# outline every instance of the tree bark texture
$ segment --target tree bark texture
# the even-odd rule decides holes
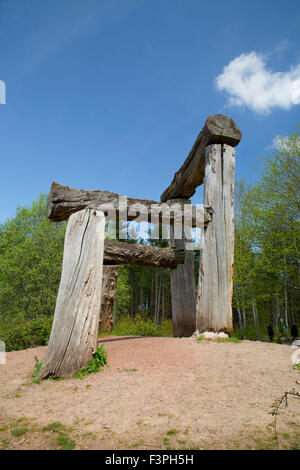
[[[182,166],[175,174],[172,182],[168,188],[161,194],[161,201],[164,202],[169,199],[180,198],[190,198],[195,192],[197,186],[201,185],[204,179],[205,171],[205,150],[207,146],[215,143],[222,144],[227,144],[233,147],[237,146],[241,139],[242,134],[238,127],[232,119],[224,115],[216,114],[208,117],[203,128],[199,134],[188,156]]]
[[[231,146],[224,144],[215,144],[207,147],[206,152],[206,157],[204,187],[204,204],[212,212],[212,220],[202,233],[202,247],[200,261],[199,280],[197,300],[197,328],[200,332],[207,331],[224,331],[228,333],[232,332],[232,300],[233,278],[234,234],[234,185],[235,151]]]
[[[190,336],[194,333],[196,324],[196,298],[194,272],[194,255],[193,250],[186,250],[184,264],[182,265],[178,265],[176,269],[171,270],[171,291],[172,313],[173,334],[175,337]],[[185,250],[186,242],[185,235],[182,229],[182,239],[174,239],[174,228],[171,226],[171,245],[175,245],[175,250]],[[183,200],[182,203],[189,203],[190,201]]]
[[[62,274],[57,299],[53,324],[49,343],[40,373],[38,377],[42,379],[48,377],[71,377],[76,372],[87,365],[97,347],[97,338],[101,300],[102,273],[104,244],[105,218],[103,212],[85,209],[74,214],[69,218],[65,238]]]
[[[101,306],[99,324],[99,330],[111,331],[114,325],[114,321],[113,310],[116,293],[116,287],[118,272],[118,266],[112,265],[114,266],[105,265],[107,266],[103,266],[102,289],[101,302]]]

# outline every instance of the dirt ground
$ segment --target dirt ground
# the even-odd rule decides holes
[[[272,425],[271,405],[285,392],[292,389],[300,375],[291,365],[291,346],[245,341],[238,344],[225,342],[219,343],[208,340],[198,342],[193,338],[106,337],[100,340],[108,354],[108,366],[98,373],[87,376],[81,379],[53,380],[32,383],[31,375],[34,368],[34,357],[43,358],[45,351],[44,347],[8,353],[6,365],[0,365],[0,449],[56,449],[63,445],[80,449],[262,449],[275,448],[274,431]],[[278,418],[279,448],[298,448],[300,439],[300,399],[291,398],[287,409],[283,408]]]

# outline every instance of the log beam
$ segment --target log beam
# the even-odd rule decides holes
[[[171,268],[176,268],[178,264],[184,264],[185,253],[184,249],[162,248],[139,244],[133,244],[106,239],[104,246],[104,264],[107,265],[132,264],[146,266]]]
[[[208,145],[215,144],[227,144],[233,147],[237,146],[241,139],[242,134],[238,127],[232,119],[226,116],[220,114],[216,114],[208,117],[203,128],[199,134],[188,156],[182,166],[175,174],[172,182],[168,188],[161,194],[161,201],[164,202],[170,199],[179,198],[190,198],[194,194],[197,187],[202,184],[204,178],[205,166],[205,150]]]
[[[152,200],[138,199],[128,198],[112,192],[97,190],[86,190],[76,189],[53,182],[48,196],[47,213],[47,217],[52,221],[60,221],[65,220],[72,214],[86,208],[101,210],[105,215],[108,220],[135,220],[140,221],[144,220],[150,222],[152,221],[151,216],[155,217],[157,214],[166,213],[170,210],[170,224],[172,225],[177,218],[181,220],[180,209],[184,214],[184,205],[179,206],[179,216],[173,213],[172,208],[174,201],[167,201],[163,204]],[[193,227],[200,226],[208,223],[211,219],[210,214],[203,207],[193,206],[191,214],[191,221],[187,221]]]

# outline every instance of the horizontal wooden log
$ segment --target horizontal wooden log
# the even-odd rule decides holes
[[[48,196],[47,213],[47,217],[53,221],[60,221],[65,220],[72,214],[86,208],[101,210],[105,215],[108,220],[138,220],[139,222],[143,220],[151,222],[151,214],[154,216],[167,208],[172,208],[174,202],[168,201],[164,205],[155,201],[149,200],[128,198],[112,192],[97,190],[86,190],[76,189],[53,182]],[[193,206],[191,214],[191,226],[194,227],[207,224],[211,219],[210,213],[202,207]],[[181,223],[181,216],[175,216],[171,210],[170,217],[170,224]],[[180,204],[181,209],[183,214],[184,208],[184,204]]]
[[[162,248],[138,244],[133,244],[106,239],[104,245],[104,265],[134,264],[146,266],[176,268],[177,264],[184,264],[185,250],[177,250],[170,248]]]
[[[233,147],[237,146],[241,139],[242,134],[238,127],[232,119],[226,116],[220,114],[216,114],[208,117],[203,128],[199,134],[188,156],[182,166],[175,174],[172,182],[168,188],[161,194],[161,202],[176,198],[190,198],[194,194],[197,187],[202,184],[204,178],[205,166],[205,150],[208,145],[219,143],[220,144],[227,144]]]

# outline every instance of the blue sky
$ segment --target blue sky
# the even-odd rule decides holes
[[[199,0],[32,0],[0,0],[0,80],[6,84],[6,104],[0,104],[1,199],[0,222],[14,215],[17,205],[28,205],[42,193],[47,193],[53,180],[77,188],[110,190],[127,196],[159,200],[160,195],[170,182],[187,155],[207,116],[214,113],[223,113],[233,118],[243,132],[243,138],[237,150],[236,176],[253,183],[258,176],[259,158],[265,156],[274,137],[289,135],[300,122],[300,0],[226,1],[203,2]],[[202,196],[198,193],[192,200],[199,202]]]

